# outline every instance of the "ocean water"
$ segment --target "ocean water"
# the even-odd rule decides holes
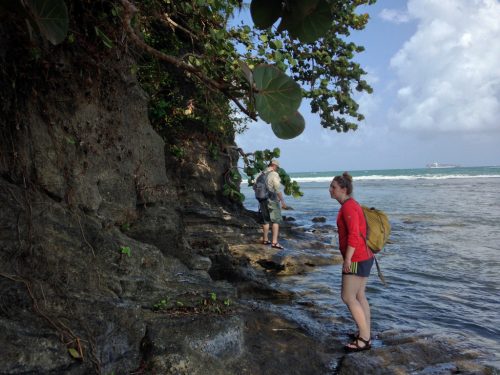
[[[354,197],[361,203],[382,209],[389,215],[392,226],[391,243],[377,256],[388,284],[385,288],[379,281],[374,267],[368,284],[367,293],[372,309],[372,333],[393,329],[423,332],[460,341],[463,347],[480,353],[485,363],[500,369],[500,167],[467,167],[469,168],[351,171],[354,178]],[[278,278],[277,283],[285,284],[303,298],[303,308],[289,308],[288,313],[295,316],[313,332],[342,333],[353,329],[349,313],[340,298],[340,265],[319,268],[309,274]],[[341,171],[328,172],[294,173],[290,176],[300,183],[304,195],[301,199],[286,198],[287,203],[293,207],[294,211],[284,211],[285,215],[295,217],[297,226],[312,227],[311,218],[325,215],[328,224],[335,225],[339,204],[329,196],[328,187],[332,178]],[[245,207],[256,211],[257,205],[251,189],[242,183],[242,192],[246,195]]]

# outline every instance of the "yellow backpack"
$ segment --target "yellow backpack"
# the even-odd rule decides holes
[[[388,240],[391,230],[391,226],[388,217],[384,212],[373,207],[370,208],[366,206],[361,205],[366,220],[367,226],[367,232],[366,243],[373,253],[377,253],[381,251]]]

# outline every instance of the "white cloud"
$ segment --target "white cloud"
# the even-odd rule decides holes
[[[380,17],[384,20],[393,23],[397,24],[406,23],[410,21],[410,17],[408,13],[393,9],[383,9],[379,14]]]
[[[500,4],[497,0],[408,0],[408,15],[417,21],[417,31],[392,58],[390,64],[397,74],[398,82],[396,93],[398,104],[392,111],[392,116],[402,128],[409,130],[459,132],[500,131]]]

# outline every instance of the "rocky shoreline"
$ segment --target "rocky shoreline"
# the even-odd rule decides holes
[[[401,332],[395,331],[374,333],[372,350],[364,352],[345,354],[341,348],[347,339],[343,332],[319,334],[310,331],[292,318],[287,322],[297,331],[313,340],[314,344],[310,343],[306,344],[315,349],[316,357],[304,357],[303,352],[296,355],[304,358],[304,362],[321,364],[320,368],[302,368],[296,371],[284,372],[269,372],[279,374],[289,373],[298,374],[483,374],[497,374],[499,370],[481,364],[481,353],[461,347],[459,338],[441,337],[426,332],[410,331]],[[295,227],[292,220],[281,231],[287,248],[281,251],[258,244],[259,238],[256,234],[251,243],[233,245],[229,247],[233,256],[246,258],[260,280],[271,277],[283,280],[286,276],[313,272],[316,267],[343,263],[338,250],[331,245],[336,230],[332,226],[313,224],[313,230]],[[277,290],[277,295],[266,301],[278,308],[270,309],[280,315],[280,306],[296,304],[309,305],[302,297],[299,302],[287,288]],[[269,335],[267,339],[274,340],[277,336]],[[287,283],[277,283],[282,286]]]
[[[217,209],[189,212],[197,223],[184,216],[190,228],[184,239],[192,254],[186,263],[159,251],[156,246],[132,239],[135,227],[122,231],[112,227],[105,230],[99,222],[87,216],[73,216],[60,203],[47,201],[42,194],[33,197],[32,240],[37,244],[28,258],[20,252],[17,233],[28,231],[22,189],[1,180],[0,193],[8,208],[2,216],[4,225],[9,219],[20,224],[17,231],[2,231],[3,244],[9,244],[4,252],[0,282],[2,297],[0,321],[4,334],[0,339],[0,374],[83,374],[87,373],[200,375],[261,374],[491,374],[496,373],[478,362],[479,353],[464,352],[452,341],[416,333],[384,332],[377,335],[372,351],[345,355],[341,349],[346,337],[341,333],[316,334],[284,311],[295,304],[307,305],[307,301],[300,300],[280,282],[288,276],[311,272],[317,267],[340,262],[338,252],[330,245],[333,228],[319,227],[314,232],[288,225],[281,231],[288,250],[280,251],[258,244],[259,228],[250,212],[222,212]],[[14,267],[26,269],[31,264],[39,268],[29,277],[20,277]],[[118,245],[125,243],[132,249],[130,256],[118,253]],[[81,350],[81,358],[73,356],[67,349]],[[81,243],[74,240],[83,236],[87,239]]]

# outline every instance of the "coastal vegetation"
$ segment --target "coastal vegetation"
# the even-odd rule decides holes
[[[186,155],[181,140],[195,136],[207,137],[212,157],[216,158],[220,149],[233,139],[235,132],[243,132],[250,121],[259,117],[270,125],[275,135],[283,139],[294,138],[303,132],[306,123],[298,110],[303,97],[308,100],[312,113],[318,113],[323,127],[342,132],[356,129],[363,117],[353,96],[355,92],[371,92],[371,88],[363,78],[365,72],[353,59],[355,54],[363,51],[363,47],[347,41],[351,31],[365,28],[369,16],[355,12],[359,6],[374,3],[374,0],[310,1],[267,1],[253,0],[250,4],[252,20],[244,19],[237,21],[247,5],[240,0],[176,1],[151,0],[134,3],[127,0],[90,3],[86,5],[67,4],[62,0],[42,0],[24,1],[16,0],[2,10],[17,16],[15,23],[17,33],[23,28],[30,36],[31,52],[34,63],[44,61],[52,49],[44,41],[70,49],[86,48],[82,36],[90,37],[94,44],[88,52],[94,60],[103,62],[116,51],[134,47],[138,60],[129,67],[149,95],[149,118],[154,127],[167,143],[169,152],[180,160]],[[256,174],[264,168],[262,162],[269,161],[269,151],[258,153],[241,151],[250,185]],[[241,179],[237,169],[227,172],[225,195],[237,202],[243,199],[237,188]],[[281,170],[286,194],[300,196],[300,188],[291,182],[286,171]],[[83,13],[93,21],[82,25]],[[82,59],[82,70],[86,70],[85,63]],[[70,14],[76,16],[70,24]]]

